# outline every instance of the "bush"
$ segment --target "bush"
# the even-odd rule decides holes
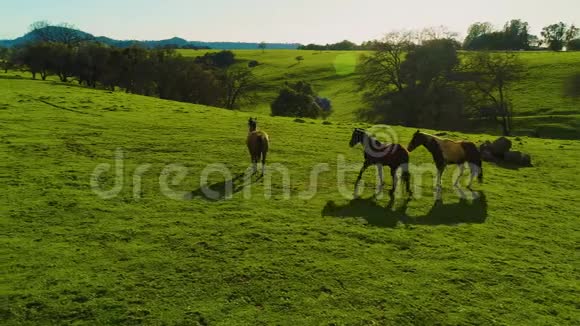
[[[287,83],[285,87],[281,89],[278,96],[271,105],[271,111],[273,116],[286,116],[297,117],[316,118],[324,115],[323,109],[315,102],[317,97],[310,84],[301,81],[294,84]]]
[[[580,39],[575,39],[570,41],[569,41],[567,45],[567,50],[570,51],[580,51]]]
[[[580,98],[580,73],[575,73],[577,74],[572,75],[565,80],[564,87],[565,94],[567,97],[576,98]]]
[[[259,65],[259,62],[255,60],[252,60],[248,62],[248,67],[251,68],[255,67]]]
[[[203,64],[207,66],[212,66],[220,68],[227,68],[235,63],[235,56],[233,52],[228,50],[223,50],[223,51],[211,53],[207,53],[203,56],[196,58],[196,63]]]
[[[327,98],[320,97],[316,97],[315,100],[316,104],[321,108],[322,112],[322,116],[323,118],[327,118],[332,112],[332,106],[331,101]]]

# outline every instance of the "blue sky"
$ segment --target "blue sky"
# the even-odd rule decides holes
[[[54,23],[67,22],[83,30],[99,36],[103,35],[119,39],[160,39],[178,36],[189,40],[222,41],[325,43],[347,39],[357,42],[377,38],[389,31],[444,25],[463,35],[470,23],[478,21],[489,21],[498,26],[512,18],[521,18],[529,22],[534,33],[538,33],[543,26],[559,21],[580,24],[580,0],[484,0],[478,1],[462,0],[415,1],[395,0],[249,0],[243,1],[209,0],[167,0],[163,1],[145,0],[95,0],[89,1],[75,0],[8,0],[0,10],[0,39],[17,37],[28,31],[28,27],[33,21],[46,20]]]

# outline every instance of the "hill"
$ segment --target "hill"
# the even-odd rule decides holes
[[[201,196],[200,181],[204,168],[228,169],[234,178],[244,172],[250,161],[244,144],[248,114],[115,92],[98,91],[60,83],[14,79],[0,73],[0,140],[2,192],[0,207],[3,281],[0,285],[0,316],[6,324],[285,324],[535,324],[574,325],[578,320],[579,286],[575,272],[578,226],[580,142],[531,138],[513,139],[517,149],[532,153],[534,168],[518,169],[484,164],[486,181],[461,201],[450,188],[453,168],[444,175],[444,203],[434,205],[430,175],[414,179],[416,197],[408,202],[400,196],[391,203],[388,198],[371,199],[375,176],[369,171],[365,176],[367,187],[361,200],[350,200],[349,195],[361,162],[362,150],[347,147],[352,128],[365,125],[339,121],[327,126],[316,120],[298,124],[291,119],[259,116],[259,126],[270,134],[272,143],[267,174],[263,180],[236,178],[233,198],[210,201]],[[284,80],[275,70],[291,62],[287,57],[276,59],[274,50],[260,61],[268,63],[262,73]],[[119,195],[104,200],[91,190],[91,180],[112,188],[119,177]],[[319,174],[316,196],[309,198],[311,170],[318,164],[326,163],[329,171]],[[423,148],[412,153],[412,163],[428,167],[432,159]],[[211,173],[208,182],[213,190],[223,193],[227,177]],[[396,127],[389,133],[405,144],[414,130]],[[447,137],[480,141],[491,136],[452,133]],[[348,77],[333,76],[319,84],[347,85]],[[348,167],[343,190],[337,187],[339,166]],[[309,57],[295,72],[318,71]],[[285,196],[281,171],[288,170],[290,199]],[[324,78],[330,70],[322,55],[317,76]],[[116,149],[122,149],[124,164],[113,166]],[[92,179],[96,168],[105,169],[111,164],[109,172]],[[177,174],[179,165],[188,169],[183,179]],[[247,182],[251,195],[239,188]]]
[[[46,33],[56,33],[60,34],[63,30],[67,33],[72,33],[77,35],[81,38],[87,40],[95,40],[111,46],[122,47],[128,47],[134,45],[138,45],[150,48],[169,46],[186,47],[192,47],[218,49],[227,49],[231,50],[238,49],[257,49],[259,43],[245,42],[216,42],[194,41],[188,41],[182,38],[175,37],[163,40],[118,40],[103,36],[98,37],[86,32],[65,27],[57,26],[49,26],[41,29]],[[11,40],[0,40],[0,46],[9,47],[20,46],[35,39],[35,32],[29,32],[22,36]],[[267,43],[267,47],[271,49],[295,49],[301,44],[283,43]]]
[[[235,51],[238,58],[244,61],[257,60],[262,64],[253,70],[258,75],[263,86],[257,103],[242,109],[267,115],[270,111],[269,105],[275,97],[280,87],[287,81],[305,80],[311,82],[320,94],[332,100],[335,112],[330,118],[333,121],[353,121],[355,112],[364,106],[361,93],[357,91],[355,66],[360,55],[365,52],[355,51],[309,51],[295,50],[273,51],[243,51]],[[580,139],[580,100],[564,97],[564,81],[574,73],[580,73],[580,52],[566,52],[562,53],[546,52],[524,52],[519,55],[529,70],[523,81],[519,82],[511,92],[515,114],[516,133],[527,135],[539,135],[543,137],[573,139]],[[188,50],[179,50],[185,56],[198,56],[199,52]],[[305,59],[299,63],[294,59],[300,55]]]

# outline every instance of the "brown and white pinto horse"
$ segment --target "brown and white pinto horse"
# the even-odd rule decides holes
[[[364,146],[364,162],[355,183],[354,197],[358,197],[358,186],[364,172],[369,166],[373,165],[377,166],[380,182],[377,192],[380,192],[384,186],[383,169],[383,165],[389,166],[392,178],[392,187],[389,193],[392,197],[396,189],[397,183],[397,170],[402,167],[402,181],[405,185],[409,195],[413,195],[410,186],[410,174],[408,170],[409,166],[409,154],[406,148],[399,144],[382,144],[374,138],[369,135],[362,129],[357,128],[353,131],[349,145],[352,147],[360,143]]]
[[[247,138],[247,146],[251,157],[253,173],[257,173],[257,164],[261,158],[262,164],[262,176],[265,170],[266,159],[267,153],[269,149],[269,138],[267,134],[263,131],[257,130],[257,118],[250,118],[248,121],[249,132]]]
[[[418,147],[422,145],[431,153],[438,171],[437,176],[437,189],[439,194],[442,187],[441,182],[441,178],[446,165],[453,164],[457,164],[460,170],[460,174],[454,183],[454,186],[457,187],[460,179],[463,174],[466,162],[469,164],[471,172],[470,182],[467,188],[471,188],[472,182],[475,176],[478,176],[479,183],[483,181],[483,173],[481,155],[477,147],[473,142],[461,141],[458,142],[423,133],[418,130],[414,135],[408,147],[408,151],[411,152]]]

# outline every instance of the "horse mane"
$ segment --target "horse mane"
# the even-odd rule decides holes
[[[420,133],[419,131],[419,133],[427,138],[434,139],[442,140],[445,139],[431,134],[427,133],[421,131]]]
[[[448,141],[458,143],[462,143],[466,141],[460,140],[455,140],[447,138],[440,137],[438,136],[423,132],[419,132],[424,136],[425,136],[430,140],[435,140]]]
[[[358,131],[363,133],[363,135],[367,137],[369,141],[368,144],[376,149],[384,149],[395,144],[388,143],[384,143],[378,140],[370,134],[365,130],[356,128]],[[364,142],[362,142],[363,144],[364,146]]]

